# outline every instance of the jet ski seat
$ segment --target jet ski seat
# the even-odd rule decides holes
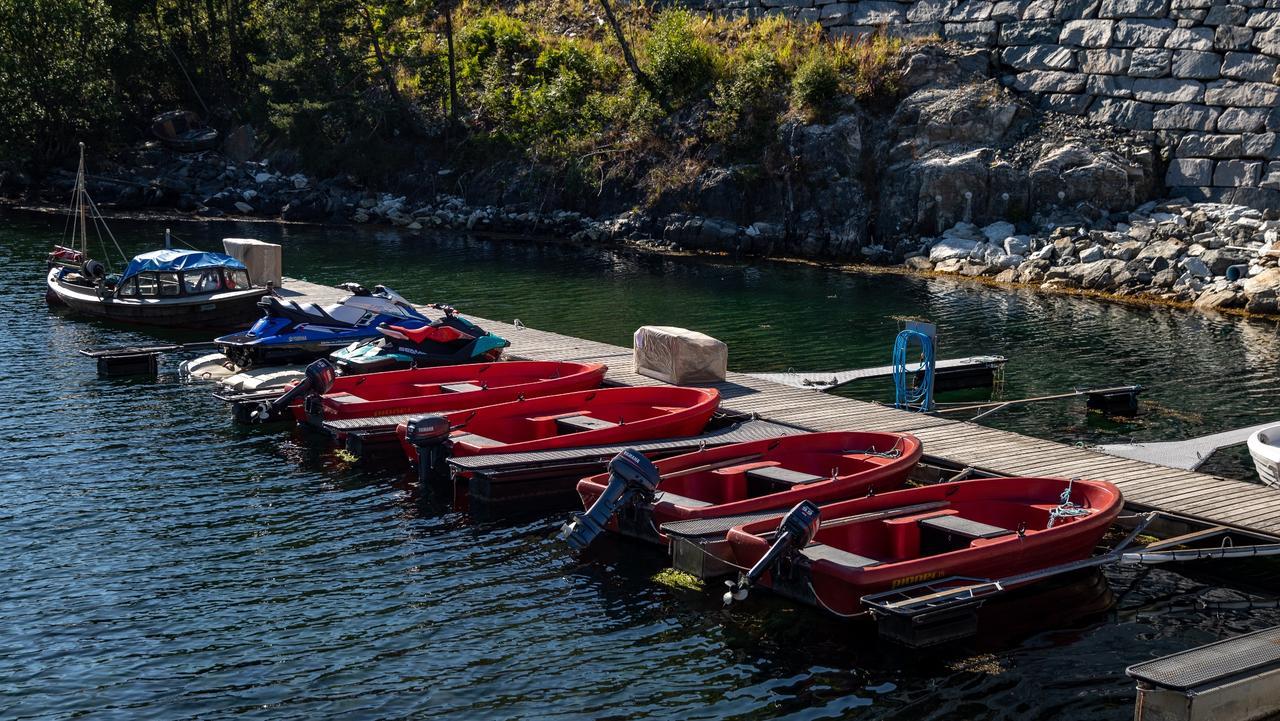
[[[390,329],[402,334],[414,343],[419,344],[429,341],[445,344],[460,340],[471,340],[473,337],[448,325],[437,325],[433,323],[419,328],[407,328],[395,325],[389,326]]]

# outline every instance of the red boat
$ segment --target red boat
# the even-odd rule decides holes
[[[809,533],[793,533],[794,527],[780,528],[777,517],[732,528],[726,537],[738,564],[751,568],[762,584],[788,596],[807,601],[841,616],[858,613],[862,596],[952,576],[997,579],[1088,558],[1123,506],[1121,491],[1109,482],[1038,478],[997,478],[938,484],[831,504],[820,508],[821,522],[814,513]],[[772,548],[789,538],[802,540],[780,553]],[[767,568],[754,568],[763,557]]]
[[[298,402],[292,406],[295,419],[318,426],[332,420],[415,414],[438,413],[504,403],[522,397],[531,398],[597,388],[602,381],[607,368],[604,364],[542,361],[509,361],[434,367],[337,377],[328,391],[306,403]]]
[[[452,455],[461,456],[522,452],[692,436],[701,432],[718,406],[719,394],[715,389],[667,387],[629,387],[584,391],[515,401],[447,414],[444,418],[429,417],[400,424],[396,431],[411,462],[417,462],[419,447],[436,446],[447,437]]]
[[[668,538],[657,529],[668,522],[731,516],[787,509],[804,499],[820,504],[899,488],[922,454],[921,441],[908,434],[869,432],[825,432],[783,437],[710,448],[655,462],[660,479],[653,503],[638,504],[621,524],[615,515],[607,527],[620,533],[665,544]],[[612,474],[604,473],[579,481],[577,489],[585,508],[589,509],[606,490]]]

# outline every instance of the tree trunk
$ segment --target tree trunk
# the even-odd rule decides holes
[[[452,4],[446,4],[444,17],[447,46],[447,53],[449,76],[449,128],[452,129],[458,123],[458,103],[454,33],[452,16],[454,8]]]
[[[665,97],[658,89],[651,79],[639,66],[624,35],[622,27],[616,17],[608,0],[599,0],[607,21],[611,28],[621,48],[625,61],[636,80],[665,111],[670,111]]]
[[[358,10],[365,23],[368,34],[375,53],[375,57],[387,88],[394,101],[403,110],[407,110],[403,100],[395,84],[394,77],[383,53],[373,21],[367,7],[361,5]]]

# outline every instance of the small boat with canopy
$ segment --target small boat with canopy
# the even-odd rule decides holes
[[[257,304],[268,288],[252,285],[246,265],[234,257],[220,253],[171,248],[170,235],[166,230],[166,248],[134,256],[120,273],[115,273],[105,253],[103,262],[89,256],[88,230],[91,220],[101,241],[104,231],[123,259],[124,255],[85,188],[85,167],[82,143],[80,162],[71,208],[75,221],[70,246],[56,245],[48,257],[47,298],[51,305],[65,306],[80,314],[121,322],[180,328],[234,328],[250,324],[261,314]]]

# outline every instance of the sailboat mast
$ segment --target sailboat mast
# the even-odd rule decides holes
[[[87,240],[87,209],[85,181],[85,164],[84,155],[85,147],[84,142],[79,142],[80,156],[77,178],[77,198],[76,202],[79,210],[80,238],[80,250],[87,255],[88,251]]]

